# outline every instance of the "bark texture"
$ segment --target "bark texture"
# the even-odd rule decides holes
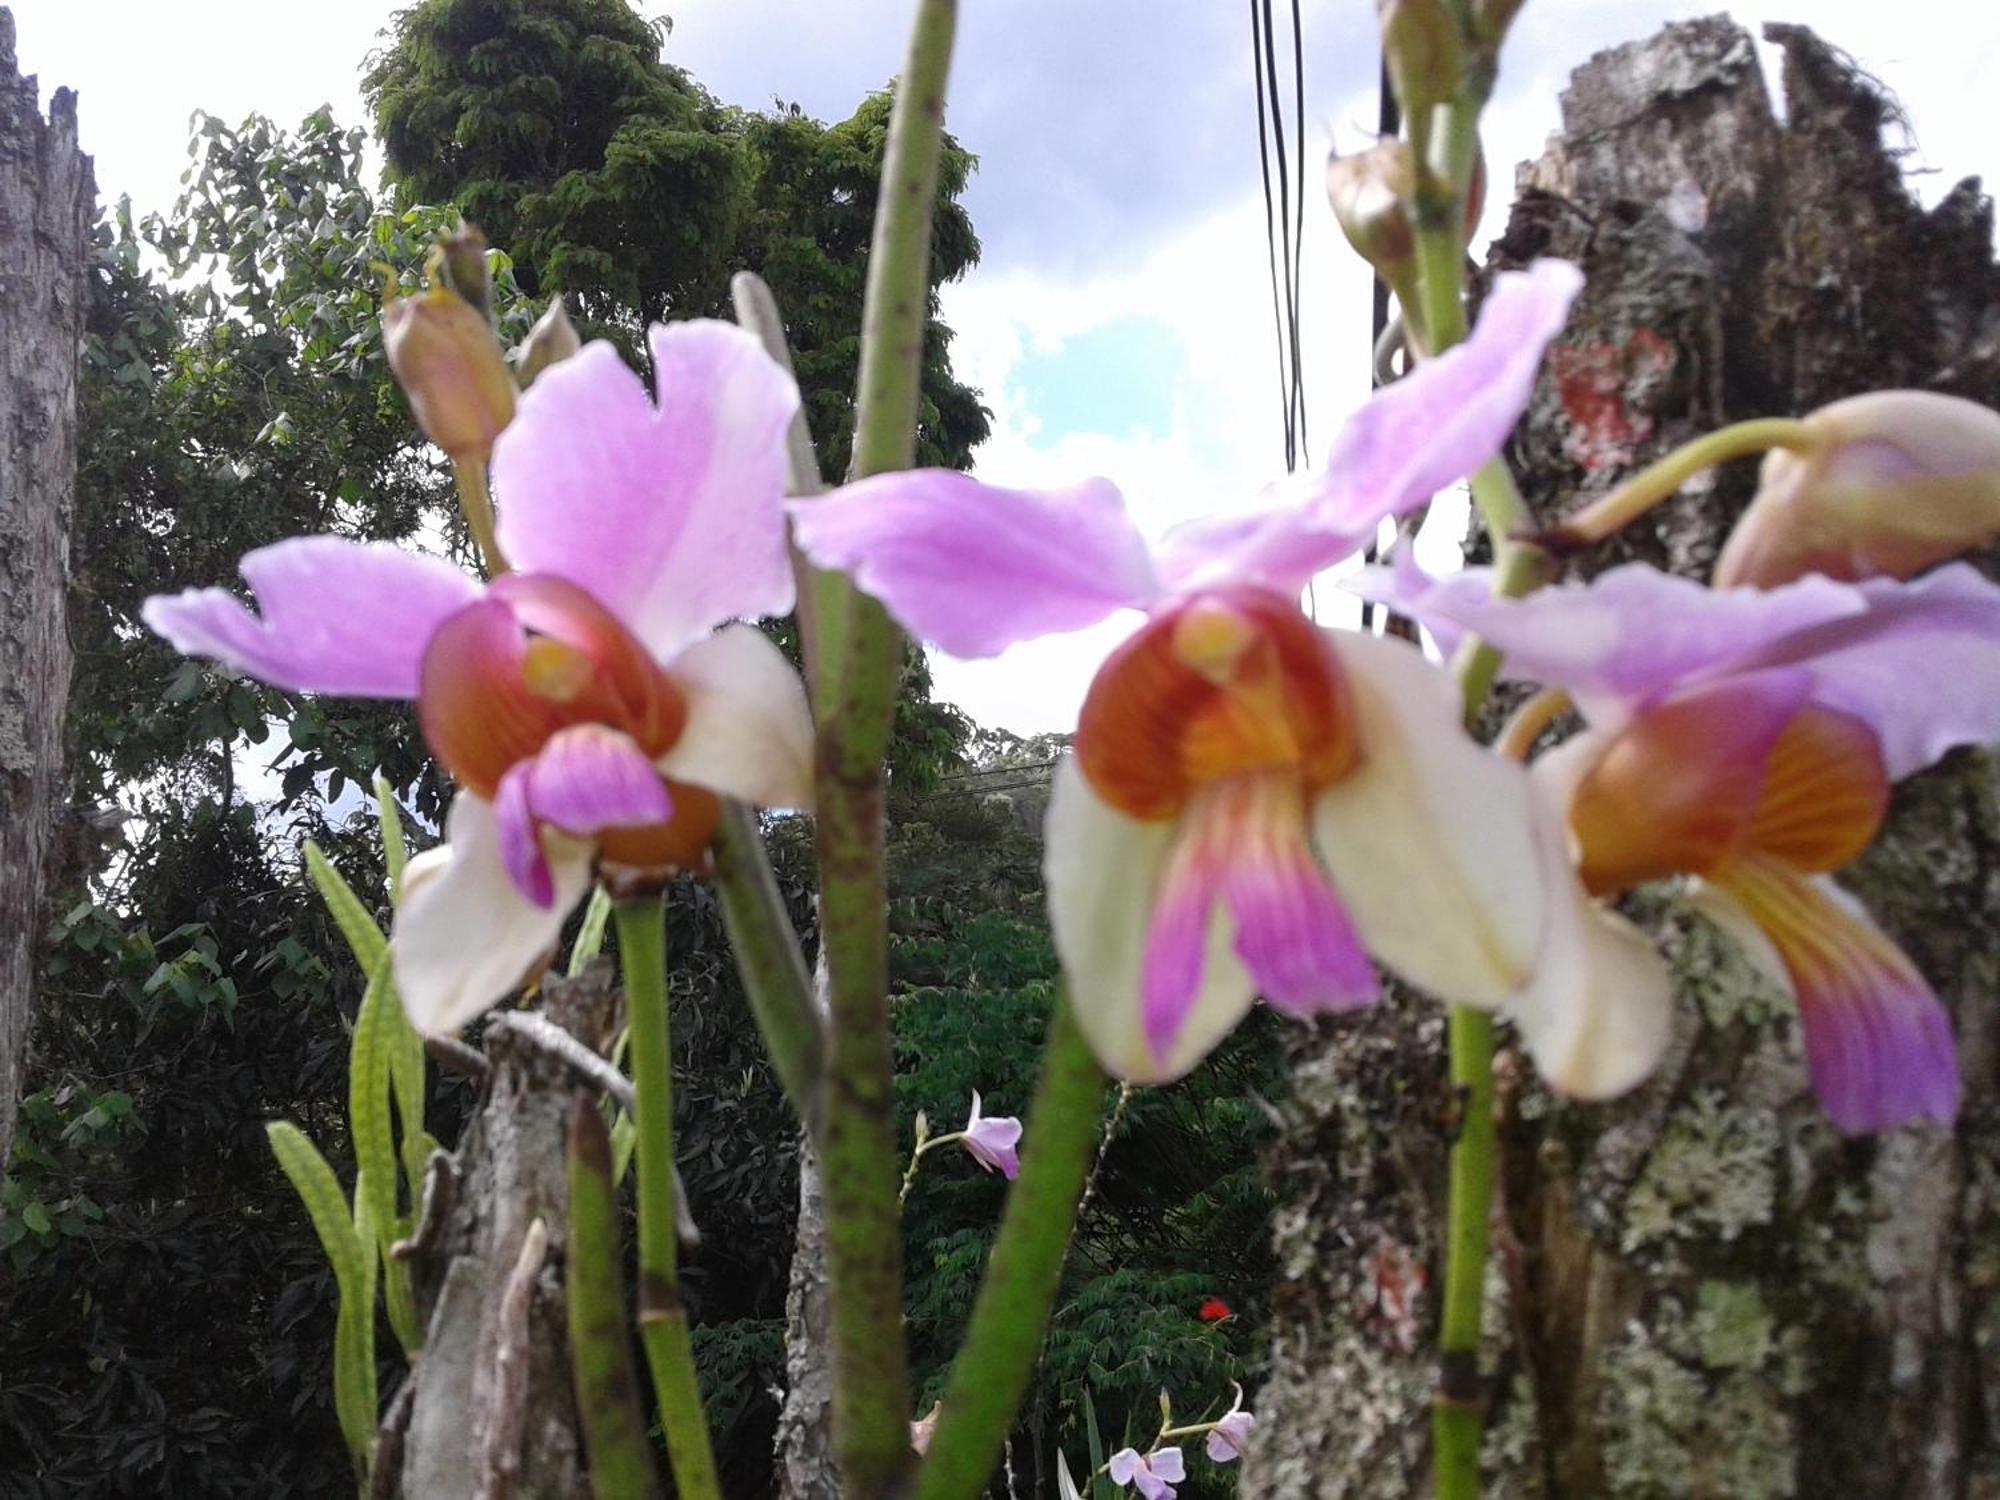
[[[39,114],[36,80],[19,74],[12,13],[0,6],[0,1172],[4,1172],[21,1090],[45,891],[43,875],[61,799],[62,727],[72,666],[65,607],[75,472],[75,402],[84,311],[84,262],[96,194],[89,159],[78,150],[76,96],[68,89],[55,90],[47,122]]]
[[[567,1496],[588,1494],[571,1374],[562,1270],[566,1240],[568,1119],[580,1080],[564,1061],[528,1045],[513,1031],[500,1031],[489,1043],[491,1069],[484,1100],[450,1166],[434,1172],[423,1217],[435,1224],[417,1260],[417,1292],[427,1331],[422,1354],[391,1407],[390,1442],[400,1446],[400,1492],[408,1500],[500,1500],[504,1496]],[[543,1012],[594,1052],[609,1042],[616,1008],[608,963],[577,980],[544,979]],[[546,1234],[546,1256],[523,1261],[523,1249],[537,1220]],[[525,1379],[509,1390],[502,1370],[525,1371]],[[495,1475],[495,1457],[504,1452],[510,1471]]]
[[[1509,1497],[1868,1497],[1872,1500],[1992,1500],[2000,1495],[2000,1020],[2000,760],[1963,752],[1902,787],[1877,848],[1843,877],[1909,951],[1953,1012],[1967,1091],[1960,1124],[1849,1142],[1832,1131],[1806,1085],[1793,1010],[1716,935],[1661,896],[1638,906],[1671,955],[1680,991],[1675,1042],[1658,1077],[1617,1106],[1576,1108],[1549,1098],[1522,1060],[1502,1055],[1503,1192],[1489,1292],[1489,1493]],[[1563,97],[1564,129],[1529,167],[1496,267],[1556,254],[1581,263],[1590,284],[1548,367],[1511,455],[1539,514],[1558,516],[1684,440],[1738,418],[1801,413],[1864,389],[1913,385],[2000,402],[2000,274],[1992,263],[1992,204],[1968,181],[1928,213],[1913,202],[1881,137],[1894,107],[1838,53],[1799,28],[1770,28],[1784,55],[1785,122],[1775,119],[1750,35],[1710,18],[1592,58]],[[1276,1160],[1282,1273],[1273,1362],[1246,1494],[1405,1500],[1426,1486],[1438,1213],[1451,1121],[1437,1008],[1401,995],[1372,1016],[1324,1029],[1299,1047],[1293,1116]],[[1755,484],[1748,464],[1731,468],[1587,561],[1594,570],[1634,556],[1702,577]]]
[[[786,1384],[774,1440],[779,1500],[839,1500],[841,1485],[832,1445],[833,1380],[827,1232],[823,1177],[809,1132],[802,1132],[799,1155],[799,1208],[786,1305]],[[815,962],[814,997],[823,1018],[828,1006],[826,955],[823,945]]]

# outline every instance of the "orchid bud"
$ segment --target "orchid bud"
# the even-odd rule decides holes
[[[496,437],[512,418],[517,390],[491,326],[474,305],[443,285],[433,285],[428,291],[408,299],[391,294],[383,309],[384,343],[389,362],[422,432],[455,462],[486,462]]]
[[[1415,274],[1414,241],[1408,205],[1415,185],[1408,143],[1395,139],[1385,139],[1370,149],[1345,156],[1330,156],[1327,166],[1327,191],[1335,217],[1350,244],[1390,286],[1400,288],[1410,283]]]
[[[581,341],[567,314],[562,298],[553,298],[526,338],[515,350],[515,377],[521,389],[526,390],[542,371],[576,353],[581,347]]]
[[[1723,547],[1713,578],[1714,586],[1771,588],[1814,572],[1844,582],[1879,576],[1906,579],[1950,558],[2000,538],[2000,414],[1967,399],[1919,391],[1882,391],[1836,401],[1803,419],[1815,442],[1803,450],[1773,449],[1764,459],[1758,491]]]
[[[1472,31],[1477,42],[1489,52],[1496,50],[1508,31],[1522,4],[1522,0],[1473,0],[1470,13]]]
[[[1460,24],[1450,0],[1378,0],[1383,55],[1395,93],[1407,116],[1453,99],[1464,79],[1464,47]]]
[[[484,317],[491,316],[491,288],[486,256],[488,245],[483,233],[474,226],[461,222],[457,232],[438,241],[436,249],[444,283]]]

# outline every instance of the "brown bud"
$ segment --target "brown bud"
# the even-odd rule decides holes
[[[443,284],[469,304],[483,317],[491,317],[491,288],[486,256],[488,245],[483,233],[474,226],[462,222],[455,234],[438,240],[436,264],[441,268]]]
[[[581,341],[566,312],[562,299],[558,296],[551,301],[526,338],[515,350],[515,378],[524,391],[542,371],[576,353],[581,347]]]
[[[1807,451],[1772,450],[1764,460],[1758,492],[1726,542],[1714,572],[1714,585],[1770,588],[1814,572],[1847,582],[1877,576],[1908,578],[1960,554],[2000,539],[2000,414],[1966,399],[1919,391],[1882,391],[1841,400],[1808,415],[1804,424],[1819,441]]]
[[[490,324],[476,308],[448,288],[436,285],[415,297],[390,296],[383,309],[384,344],[390,364],[423,433],[455,462],[485,462],[495,439],[513,417],[516,388]]]
[[[1459,90],[1465,75],[1464,37],[1451,0],[1378,0],[1383,56],[1394,90],[1406,116],[1452,99]]]
[[[1415,185],[1409,145],[1398,139],[1385,139],[1370,149],[1345,156],[1330,156],[1327,166],[1327,190],[1334,215],[1348,241],[1392,288],[1407,284],[1414,273],[1414,241],[1408,204]]]

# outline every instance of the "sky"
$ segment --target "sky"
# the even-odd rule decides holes
[[[963,0],[948,125],[981,162],[964,199],[984,246],[983,261],[944,297],[957,368],[993,409],[995,433],[976,458],[979,477],[1012,486],[1067,484],[1097,473],[1118,483],[1146,531],[1244,504],[1285,467],[1247,8],[1230,0]],[[396,6],[388,0],[13,0],[22,70],[79,90],[82,133],[106,201],[128,192],[141,211],[170,206],[186,161],[186,119],[197,108],[234,120],[255,109],[289,124],[325,102],[343,123],[363,121],[357,74]],[[1306,106],[1304,152],[1292,141],[1294,190],[1303,154],[1306,218],[1301,314],[1312,456],[1366,391],[1369,276],[1334,229],[1319,186],[1325,154],[1369,145],[1376,116],[1373,0],[1301,0]],[[678,0],[665,53],[723,100],[757,108],[779,98],[837,120],[898,69],[913,0]],[[1811,15],[1812,25],[1900,95],[1909,119],[1916,191],[1933,202],[1960,177],[1997,168],[1986,90],[2000,71],[2000,11],[1949,0],[1816,0],[1787,14],[1737,8],[1744,25]],[[1534,155],[1559,121],[1558,94],[1569,72],[1595,51],[1716,8],[1712,0],[1528,0],[1509,39],[1483,135],[1494,189],[1482,231],[1498,232],[1514,163]],[[983,722],[1024,733],[1070,727],[1097,658],[1130,624],[1114,621],[1090,633],[1020,646],[992,663],[936,662],[937,690]]]

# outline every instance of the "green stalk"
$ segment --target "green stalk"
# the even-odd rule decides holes
[[[1825,442],[1809,424],[1799,419],[1767,418],[1735,423],[1697,438],[1667,454],[1582,511],[1548,531],[1540,540],[1561,550],[1585,547],[1606,539],[1674,495],[1691,476],[1723,463],[1778,448],[1809,454]]]
[[[485,574],[491,579],[509,571],[509,565],[498,545],[494,510],[489,489],[485,464],[477,459],[453,462],[453,472],[462,513],[478,550]]]
[[[741,981],[767,1050],[796,1113],[809,1126],[816,1116],[825,1049],[824,1031],[812,996],[812,980],[764,849],[755,812],[734,800],[725,802],[714,842],[714,884]]]
[[[619,1255],[616,1194],[607,1129],[597,1105],[580,1094],[572,1112],[569,1137],[569,1225],[565,1277],[574,1388],[594,1500],[653,1500],[660,1493],[630,1349]]]
[[[917,1483],[916,1500],[975,1500],[991,1476],[1030,1380],[1045,1333],[1096,1142],[1105,1080],[1074,1022],[1066,996],[1059,996],[1045,1046],[1041,1079],[1029,1117],[1019,1177],[1012,1188],[962,1346],[954,1360],[942,1409]]]
[[[895,1493],[912,1461],[907,1357],[902,1334],[902,1272],[887,984],[886,895],[883,865],[882,774],[904,645],[880,604],[857,593],[845,578],[815,575],[814,610],[818,729],[816,805],[823,945],[828,963],[828,1067],[818,1140],[826,1204],[834,1382],[834,1448],[849,1500],[876,1500]],[[864,307],[853,472],[858,477],[910,466],[914,459],[923,345],[929,314],[929,242],[941,151],[944,95],[956,20],[954,0],[921,0],[890,121]]]
[[[672,1127],[673,1101],[662,898],[618,902],[614,914],[624,981],[637,1136],[640,1331],[665,1434],[676,1491],[682,1500],[720,1500],[719,1482],[699,1394],[685,1309],[679,1298]]]

